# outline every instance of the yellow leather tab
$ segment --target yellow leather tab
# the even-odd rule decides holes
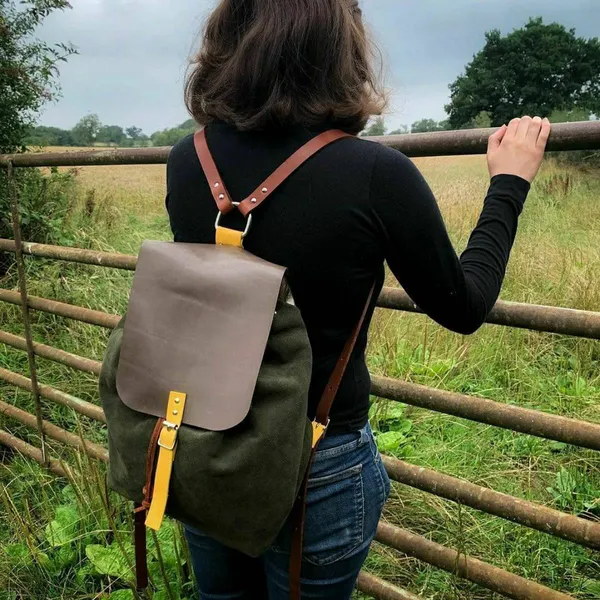
[[[181,425],[187,397],[186,393],[176,392],[171,392],[169,398],[165,420],[158,442],[159,452],[153,488],[153,496],[146,520],[146,526],[157,531],[161,526],[166,509],[170,482],[176,447],[178,430]]]
[[[326,431],[327,431],[328,425],[324,425],[316,421],[312,422],[313,433],[313,437],[312,448],[314,449],[318,444],[323,437]]]
[[[243,232],[219,226],[216,229],[216,244],[236,247],[243,248]]]

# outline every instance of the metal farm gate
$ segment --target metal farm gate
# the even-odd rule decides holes
[[[42,418],[41,399],[60,404],[101,423],[105,422],[102,408],[37,381],[36,355],[94,375],[99,375],[101,363],[32,341],[30,327],[31,311],[41,311],[110,329],[118,323],[118,316],[43,298],[28,295],[23,255],[133,271],[136,267],[136,256],[30,243],[21,240],[16,186],[11,185],[13,169],[23,167],[51,167],[166,163],[169,148],[149,148],[9,155],[0,156],[0,168],[7,169],[11,196],[14,239],[0,239],[0,251],[16,254],[20,292],[0,289],[0,301],[22,306],[24,338],[0,330],[0,343],[28,352],[30,378],[1,368],[0,379],[32,393],[36,408],[35,415],[0,400],[0,413],[38,431],[42,446],[35,447],[0,429],[0,444],[11,447],[63,477],[66,473],[60,462],[46,458],[44,441],[49,439],[82,450],[95,459],[107,462],[108,454],[104,447],[81,438],[79,434],[66,431]],[[448,392],[389,378],[373,377],[372,393],[379,397],[518,432],[600,451],[600,425],[501,403],[487,399]],[[590,521],[390,457],[383,458],[390,477],[395,481],[510,521],[596,550],[600,549],[600,522]],[[382,521],[376,539],[385,545],[468,580],[506,597],[521,600],[566,600],[572,597],[516,575]],[[562,308],[499,301],[486,322],[497,325],[600,340],[600,313]],[[395,148],[412,157],[485,153],[490,130],[463,131],[381,137],[374,140]],[[554,125],[548,149],[554,151],[600,149],[600,121]],[[359,590],[380,600],[419,600],[417,596],[364,572],[359,579]],[[398,289],[384,288],[377,305],[385,309],[420,312],[405,293]]]

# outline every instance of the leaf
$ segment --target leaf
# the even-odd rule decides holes
[[[124,579],[128,579],[132,576],[126,560],[118,546],[112,545],[108,547],[99,545],[88,545],[86,548],[86,555],[94,567],[97,573],[101,575],[107,575]]]
[[[49,544],[56,547],[71,543],[76,536],[80,520],[80,516],[76,507],[72,505],[64,505],[57,507],[56,511],[55,518],[52,522],[48,524],[45,530],[46,538]]]
[[[389,452],[397,450],[400,445],[406,440],[406,436],[403,432],[393,431],[389,431],[389,432],[378,434],[376,438],[378,449],[382,452]]]

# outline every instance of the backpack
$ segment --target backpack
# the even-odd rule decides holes
[[[136,576],[139,589],[147,588],[146,527],[158,531],[165,513],[228,546],[255,558],[267,551],[288,518],[294,519],[289,573],[291,598],[299,598],[303,523],[308,475],[314,454],[329,425],[329,412],[365,318],[373,293],[372,289],[360,319],[345,346],[319,404],[313,422],[306,416],[313,358],[305,325],[285,283],[285,269],[244,251],[242,242],[251,229],[253,210],[269,197],[292,173],[319,150],[349,134],[335,130],[325,132],[301,147],[243,202],[232,202],[209,150],[204,130],[198,131],[193,142],[218,209],[215,245],[146,241],[141,247],[126,314],[110,337],[98,385],[108,427],[109,462],[108,487],[135,503]],[[221,217],[237,208],[248,219],[244,232],[222,227]]]

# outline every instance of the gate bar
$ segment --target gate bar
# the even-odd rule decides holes
[[[103,462],[108,462],[108,451],[100,445],[84,439],[57,426],[47,421],[43,421],[43,427],[45,434],[49,437],[65,444],[76,448]],[[0,400],[0,413],[16,420],[31,428],[36,429],[36,420],[33,415],[12,405]]]
[[[403,589],[399,588],[388,582],[378,577],[372,575],[362,570],[358,578],[356,586],[358,590],[379,600],[424,600],[423,598]]]
[[[117,315],[113,315],[99,311],[34,296],[29,296],[28,301],[30,308],[56,315],[103,327],[109,329],[114,329],[120,321],[121,317]],[[17,305],[21,305],[21,299],[19,293],[14,291],[0,289],[0,300],[12,304]]]
[[[504,301],[498,301],[486,319],[486,323],[543,332],[559,334],[600,340],[600,312],[587,311],[574,309]],[[378,307],[382,308],[424,314],[403,290],[389,287],[384,287],[378,301]]]
[[[600,550],[600,522],[591,521],[561,512],[548,507],[524,500],[439,472],[410,464],[385,455],[381,458],[391,479],[403,484],[528,527],[596,550]]]
[[[498,301],[485,322],[492,324],[600,340],[600,312],[595,312],[558,307],[535,305],[514,302]],[[91,265],[134,271],[136,267],[137,256],[82,249],[23,242],[23,253],[33,256]],[[403,290],[389,287],[384,287],[378,301],[378,307],[417,313],[422,313]],[[0,239],[0,251],[15,252],[15,241],[6,239]]]
[[[79,356],[41,343],[33,342],[33,349],[36,355],[90,374],[96,375],[100,375],[101,362]],[[0,330],[0,343],[18,349],[23,350],[27,349],[25,338]]]
[[[16,450],[25,456],[35,461],[44,467],[44,460],[40,449],[33,446],[7,432],[6,430],[0,429],[0,444]],[[60,477],[70,478],[63,465],[58,461],[54,459],[50,459],[46,467],[53,473]]]
[[[391,547],[405,554],[478,584],[503,596],[517,600],[575,600],[572,596],[559,592],[474,558],[467,556],[452,549],[431,541],[424,537],[380,521],[376,538],[379,542]]]
[[[0,155],[0,167],[6,167],[12,161],[15,167],[99,166],[104,165],[165,164],[170,151],[170,147],[155,147],[157,148],[87,150],[74,152],[38,153],[26,153],[7,155]],[[365,138],[399,150],[411,157],[418,157],[448,155],[485,154],[489,138],[498,128],[489,128],[400,135]],[[600,148],[600,121],[553,124],[547,148],[548,151],[593,150]]]
[[[39,385],[39,391],[41,396],[56,403],[67,407],[82,415],[105,424],[106,420],[102,408],[91,403],[61,391],[53,387],[45,385]],[[24,390],[31,391],[31,380],[21,375],[0,367],[0,379],[8,383]]]
[[[407,404],[514,431],[595,450],[600,450],[600,425],[567,417],[555,415],[487,399],[441,390],[386,377],[372,376],[372,394],[378,397]]]

